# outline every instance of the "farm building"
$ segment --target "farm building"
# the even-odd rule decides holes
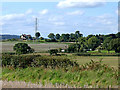
[[[33,40],[33,39],[31,35],[22,34],[20,37],[22,40]]]

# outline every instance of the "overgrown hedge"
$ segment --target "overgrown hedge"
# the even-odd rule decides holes
[[[116,53],[115,55],[115,53],[113,54],[109,53],[111,54],[99,53],[75,53],[71,55],[78,56],[120,56],[120,53]]]
[[[77,56],[91,56],[91,54],[85,53],[75,53],[72,55]]]
[[[42,67],[49,68],[47,67],[52,68],[56,68],[56,67],[60,68],[75,67],[73,66],[77,67],[80,65],[76,62],[72,61],[67,58],[57,57],[49,56],[49,57],[37,55],[15,55],[3,54],[2,57],[2,66],[11,66],[15,68],[19,67],[23,68],[30,67],[39,67],[44,66]]]

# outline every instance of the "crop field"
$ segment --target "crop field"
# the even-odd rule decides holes
[[[28,42],[28,45],[32,47],[35,51],[36,52],[45,52],[49,50],[50,49],[62,48],[66,48],[64,47],[67,46],[67,44],[61,43],[38,43],[34,42],[36,43],[30,42]],[[2,52],[15,52],[13,50],[13,46],[17,43],[19,42],[2,42]],[[1,43],[1,42],[0,41],[0,43]]]
[[[118,56],[75,56],[74,53],[59,53],[57,54],[61,56],[50,56],[50,54],[45,52],[48,51],[50,49],[55,49],[64,48],[69,44],[61,43],[34,43],[28,42],[26,43],[34,49],[35,49],[36,53],[24,54],[20,55],[22,56],[16,55],[12,55],[14,56],[7,54],[9,55],[4,56],[4,53],[2,56],[2,60],[3,60],[2,64],[3,66],[2,70],[2,74],[0,74],[0,78],[2,78],[4,88],[7,87],[7,88],[12,87],[14,86],[14,82],[15,83],[17,84],[15,86],[24,87],[28,87],[29,89],[29,86],[34,87],[58,87],[62,88],[67,87],[86,87],[95,88],[102,87],[106,88],[108,87],[112,87],[116,88],[118,85],[118,72],[117,74],[118,68]],[[2,45],[2,51],[5,52],[13,52],[13,47],[17,42],[3,42]],[[3,67],[8,64],[9,67]],[[100,61],[101,59],[102,61],[102,62]]]

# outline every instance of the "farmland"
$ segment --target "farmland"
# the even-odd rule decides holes
[[[34,52],[45,52],[49,50],[49,49],[60,48],[65,48],[66,45],[67,47],[67,44],[61,43],[40,43],[34,42],[36,43],[32,42],[27,42],[29,45],[30,46],[36,51]],[[0,43],[2,43],[2,52],[15,52],[13,50],[13,46],[17,43],[19,42],[1,42]]]
[[[88,62],[92,59],[96,61],[100,60],[101,58],[103,61],[103,63],[107,64],[113,67],[118,68],[118,57],[116,56],[75,56],[71,54],[67,53],[64,53],[68,55],[63,57],[67,57],[72,60],[76,60],[79,64],[84,64]],[[56,49],[63,48],[63,49],[70,43],[65,44],[67,43],[42,43],[34,42],[36,43],[31,42],[27,42],[34,50],[35,48],[35,52],[38,52],[34,54],[43,55],[49,55],[49,53],[45,53],[46,52],[50,49],[49,48],[53,49],[54,48],[58,48]],[[15,52],[13,50],[13,46],[17,43],[19,42],[2,42],[2,52]],[[44,53],[42,53],[43,51]]]
[[[10,62],[14,64],[13,62],[17,63],[21,60],[19,58],[23,58],[23,62],[25,57],[26,60],[25,61],[31,62],[31,58],[34,57],[37,63],[43,64],[43,66],[38,67],[38,66],[22,68],[19,68],[19,65],[17,68],[13,69],[14,68],[10,66],[7,68],[8,67],[3,67],[2,72],[2,79],[4,84],[7,83],[10,84],[10,83],[14,83],[15,81],[19,81],[22,83],[28,82],[29,83],[35,83],[36,87],[79,87],[109,87],[117,87],[118,83],[116,77],[117,73],[116,70],[118,70],[118,56],[76,56],[72,53],[58,53],[63,56],[50,56],[47,52],[50,46],[51,50],[52,49],[66,48],[64,47],[68,45],[68,43],[33,43],[27,42],[29,46],[31,46],[34,50],[35,48],[36,53],[26,54],[21,55],[21,57],[19,56],[13,55],[13,57],[11,60],[7,60],[10,58],[8,57],[5,58],[8,62],[12,60],[14,60],[15,61]],[[66,66],[67,64],[63,64],[64,66],[60,68],[57,67],[51,68],[53,66],[46,66],[50,68],[42,67],[45,65],[52,65],[55,63],[55,65],[59,64],[61,64],[54,61],[55,60],[66,60],[66,61],[61,61],[61,63],[66,63],[67,59],[68,61],[71,60],[68,64],[73,63],[71,61],[72,61],[77,63],[81,66],[77,67]],[[12,48],[17,42],[3,42],[2,45],[2,51],[5,52],[14,52]],[[47,62],[51,62],[51,63],[52,64],[47,63],[45,64],[44,61]],[[91,68],[89,67],[90,65],[94,67],[95,68]],[[9,86],[5,86],[5,84],[4,87],[11,87],[11,85]],[[91,62],[92,59],[95,62]],[[102,61],[100,64],[99,61],[102,60]],[[34,56],[36,55],[41,55],[39,56]],[[16,60],[17,57],[19,60]],[[26,55],[30,55],[30,57],[28,56]],[[52,63],[51,61],[51,60],[53,60]],[[114,69],[110,68],[113,67]],[[40,62],[37,61],[41,60],[40,61]],[[11,81],[10,82],[6,82],[9,81]],[[22,64],[20,65],[23,66]]]

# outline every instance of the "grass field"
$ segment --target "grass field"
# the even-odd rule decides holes
[[[34,42],[36,43],[32,42],[26,42],[24,43],[28,43],[28,45],[32,47],[35,51],[36,52],[45,52],[49,50],[50,49],[62,48],[66,48],[64,47],[68,45],[64,43],[42,43]],[[2,43],[2,52],[15,52],[13,50],[13,46],[17,43],[19,42],[1,42],[0,43]]]
[[[117,69],[118,69],[118,57],[116,56],[73,56],[69,57],[68,55],[68,59],[69,58],[72,60],[76,60],[79,64],[83,64],[88,63],[91,59],[95,61],[98,61],[102,59],[102,60],[104,64],[108,64],[108,65],[113,67]]]

